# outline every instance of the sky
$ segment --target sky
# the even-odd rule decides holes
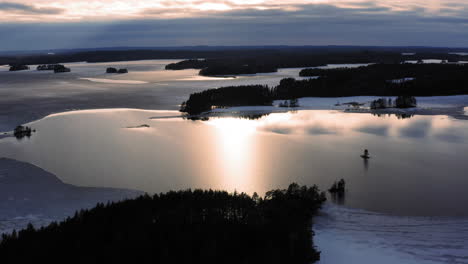
[[[17,50],[57,49],[138,46],[142,47],[212,45],[352,45],[468,47],[468,0],[288,0],[277,1],[269,0],[128,0],[124,1],[114,0],[10,0],[0,1],[0,51]]]

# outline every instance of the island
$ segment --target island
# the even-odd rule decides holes
[[[21,126],[17,126],[13,132],[13,134],[17,139],[21,139],[25,137],[30,137],[35,130],[27,126],[25,126],[19,125]]]
[[[128,73],[128,70],[124,68],[120,69],[114,68],[115,67],[110,67],[106,69],[106,73],[111,74],[115,74],[113,73],[119,74],[123,74]]]
[[[324,193],[319,191],[317,186],[308,187],[291,184],[288,188],[269,191],[262,197],[255,193],[251,196],[244,193],[208,190],[194,190],[174,191],[152,195],[147,194],[134,199],[97,205],[94,209],[77,211],[74,216],[60,223],[55,222],[48,226],[36,230],[31,224],[26,229],[3,236],[0,246],[0,253],[3,261],[16,263],[43,262],[60,263],[65,255],[74,257],[67,259],[67,263],[223,263],[231,264],[246,263],[314,263],[320,259],[320,253],[313,244],[312,219],[319,211],[326,199]],[[55,253],[51,254],[49,249],[54,249]]]
[[[417,101],[415,97],[413,96],[403,95],[405,96],[398,96],[394,101],[390,98],[387,99],[383,98],[378,99],[371,102],[370,107],[372,109],[377,109],[398,108],[410,108],[417,107]]]
[[[10,65],[9,71],[18,71],[29,70],[30,68],[29,66],[25,65]]]
[[[39,71],[52,71],[57,67],[59,67],[59,64],[45,64],[41,65],[38,65],[36,69]]]
[[[71,69],[66,67],[63,65],[55,65],[54,69],[54,73],[62,73],[71,72]]]
[[[57,64],[41,64],[43,65],[38,65],[36,69],[38,70],[36,71],[54,71],[55,73],[70,72],[71,70],[71,69],[64,66],[65,65]]]
[[[282,79],[278,86],[272,87],[257,85],[253,85],[212,89],[192,94],[187,101],[182,103],[181,111],[190,114],[199,114],[215,108],[220,108],[236,106],[271,105],[274,100],[292,100],[303,97],[338,97],[361,96],[397,96],[395,103],[397,108],[416,107],[414,96],[435,96],[468,94],[468,65],[464,64],[375,64],[369,66],[354,68],[324,69],[305,69],[299,74],[303,77],[315,77],[299,80],[288,78]],[[381,108],[376,101],[375,108]],[[283,106],[291,107],[289,103]]]

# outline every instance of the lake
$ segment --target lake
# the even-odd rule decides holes
[[[55,174],[64,182],[80,186],[110,187],[136,189],[152,193],[189,188],[210,188],[261,194],[273,188],[283,188],[292,182],[311,185],[318,184],[324,191],[336,180],[343,178],[347,181],[347,192],[344,199],[335,199],[336,203],[349,207],[395,215],[442,216],[467,216],[468,193],[465,189],[468,185],[466,154],[468,150],[468,122],[444,116],[417,116],[403,119],[394,115],[375,116],[370,114],[353,113],[325,110],[318,111],[310,110],[266,115],[255,119],[230,117],[222,118],[212,118],[207,121],[193,121],[182,119],[178,111],[163,111],[124,109],[104,109],[79,111],[52,115],[28,124],[38,131],[28,139],[5,138],[0,140],[0,156],[29,162]],[[366,162],[360,156],[364,149],[369,149],[372,158]]]
[[[0,67],[0,131],[12,130],[15,126],[38,119],[53,113],[82,109],[115,108],[132,108],[160,110],[178,110],[181,102],[187,100],[190,94],[217,87],[258,84],[273,86],[278,85],[281,79],[290,77],[299,78],[299,73],[302,68],[284,69],[279,69],[278,72],[222,78],[199,76],[197,70],[190,69],[177,71],[165,70],[166,65],[178,60],[142,60],[99,63],[92,63],[80,62],[63,64],[71,69],[70,73],[56,74],[50,71],[36,71],[36,65],[30,65],[31,70],[14,72],[9,72],[7,67]],[[124,68],[128,69],[129,74],[106,74],[107,67]],[[365,66],[362,64],[333,64],[323,67],[330,68]]]

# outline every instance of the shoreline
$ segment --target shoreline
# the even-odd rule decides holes
[[[340,111],[346,113],[359,113],[381,115],[393,114],[398,115],[444,115],[459,120],[468,120],[468,116],[465,109],[468,105],[468,95],[455,95],[451,96],[417,97],[419,107],[414,108],[402,109],[393,108],[373,110],[366,107],[362,108],[351,108],[345,104],[348,102],[357,102],[367,104],[371,101],[382,97],[367,96],[345,97],[322,98],[318,97],[311,97],[299,98],[299,107],[291,108],[278,106],[283,101],[274,101],[272,106],[242,106],[216,109],[197,115],[189,116],[182,113],[173,117],[187,118],[234,117],[253,115],[264,115],[276,113],[282,113],[294,111],[315,110],[319,110]],[[175,109],[158,109],[131,107],[125,107],[93,108],[92,106],[80,108],[72,109],[64,107],[61,111],[60,107],[55,111],[46,112],[28,116],[20,115],[12,118],[8,118],[10,122],[4,122],[0,121],[0,126],[10,128],[5,131],[0,131],[0,139],[11,136],[11,132],[16,126],[28,124],[38,121],[50,116],[80,111],[104,111],[108,110],[112,111],[125,110],[150,111],[175,112],[180,113]],[[14,119],[18,118],[26,120],[22,124],[14,123]],[[335,104],[338,102],[345,102],[338,106]]]

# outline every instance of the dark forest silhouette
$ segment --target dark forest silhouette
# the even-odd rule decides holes
[[[377,64],[369,66],[356,68],[327,69],[306,69],[301,72],[301,76],[319,76],[319,78],[300,80],[289,78],[283,79],[278,86],[272,87],[256,85],[233,87],[225,87],[217,89],[212,89],[190,95],[189,100],[182,104],[181,111],[191,114],[198,114],[216,107],[221,107],[255,105],[271,105],[274,100],[289,100],[304,97],[327,97],[366,96],[398,96],[394,103],[397,108],[404,108],[417,106],[413,96],[427,96],[468,94],[468,65],[438,64]],[[406,82],[399,79],[412,77]]]
[[[10,65],[9,71],[18,71],[29,70],[30,68],[29,66],[20,64],[13,64],[15,65]]]
[[[451,62],[467,60],[464,56],[448,53],[457,51],[462,52],[466,50],[460,49],[413,47],[363,47],[341,46],[304,46],[300,47],[288,46],[270,46],[260,47],[190,47],[168,48],[151,48],[139,49],[135,48],[90,50],[59,50],[52,52],[35,52],[15,54],[6,54],[0,55],[0,65],[25,65],[54,64],[70,62],[107,62],[141,60],[158,59],[190,59],[184,62],[168,65],[167,69],[205,69],[201,74],[212,75],[229,75],[245,73],[274,72],[279,68],[296,67],[309,67],[340,63],[398,63],[408,60],[439,59]],[[414,52],[411,56],[403,55],[404,52]]]
[[[199,93],[191,94],[189,100],[182,103],[180,111],[195,114],[207,111],[213,108],[238,106],[249,105],[271,105],[272,101],[272,97],[270,89],[268,86],[258,85],[250,85],[246,86],[233,86],[206,90]]]
[[[318,49],[302,49],[298,48],[289,50],[260,50],[253,54],[249,50],[234,56],[229,52],[222,54],[218,54],[218,57],[207,57],[204,59],[192,59],[170,64],[166,66],[166,70],[200,69],[199,75],[207,76],[219,76],[262,73],[276,72],[280,68],[305,67],[313,67],[324,66],[330,64],[349,64],[364,63],[391,64],[400,64],[408,60],[422,61],[424,59],[435,59],[439,58],[447,62],[457,62],[465,59],[463,57],[455,54],[439,53],[418,53],[411,56],[406,56],[394,51],[383,51],[360,49],[362,50]]]
[[[74,216],[60,223],[55,223],[37,230],[30,224],[27,229],[4,236],[0,246],[1,263],[169,263],[292,263],[311,263],[319,260],[319,253],[313,245],[312,218],[320,208],[325,199],[325,194],[320,192],[316,186],[309,187],[292,184],[287,189],[270,191],[261,199],[256,193],[252,196],[242,193],[230,194],[224,191],[187,190],[151,196],[145,195],[135,199],[115,203],[99,204],[94,209],[78,211]]]
[[[128,69],[124,68],[118,69],[113,67],[109,67],[106,69],[106,73],[111,74],[123,74],[128,73]]]

